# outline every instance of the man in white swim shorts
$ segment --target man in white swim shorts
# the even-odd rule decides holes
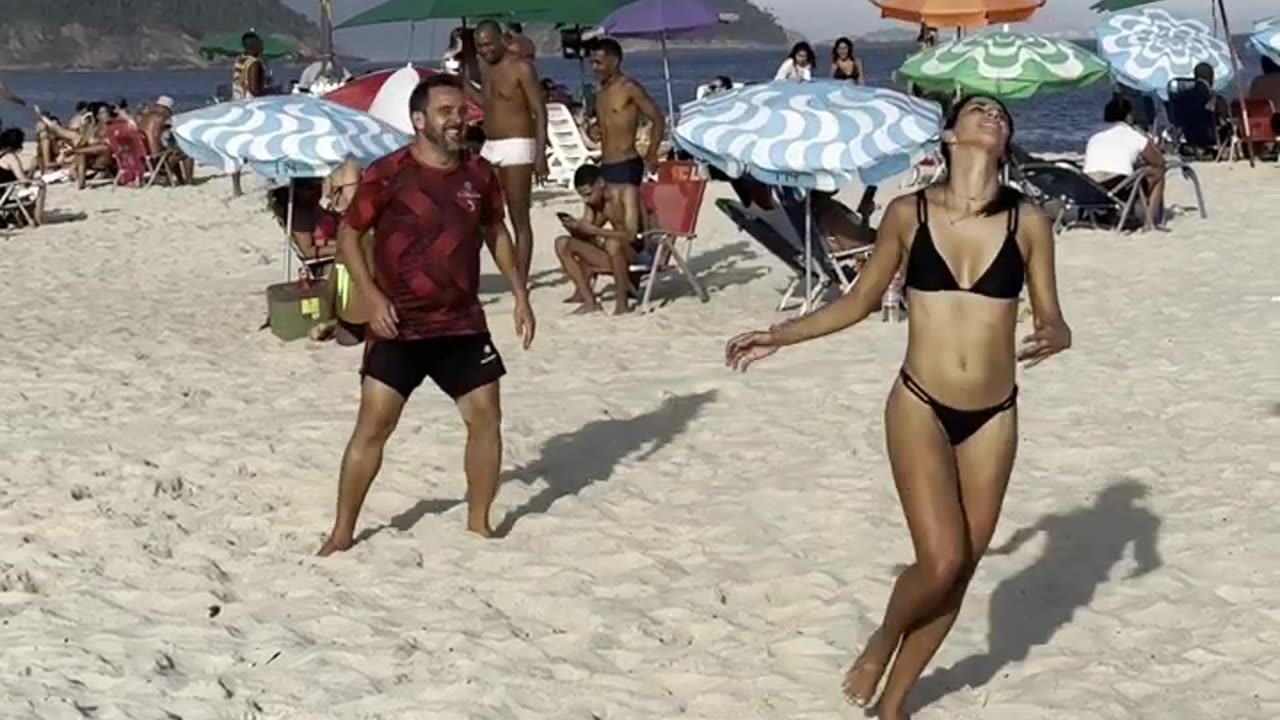
[[[512,224],[517,260],[524,277],[528,277],[531,265],[533,238],[530,217],[531,194],[534,179],[543,180],[547,174],[546,137],[546,107],[542,88],[534,66],[528,59],[511,52],[507,40],[498,24],[492,21],[483,21],[475,29],[476,53],[489,65],[483,81],[485,143],[481,155],[496,168]]]

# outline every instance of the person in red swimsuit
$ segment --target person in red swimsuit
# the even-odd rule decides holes
[[[467,103],[459,80],[445,74],[424,80],[409,97],[415,136],[410,146],[378,160],[367,169],[339,230],[339,255],[362,297],[367,298],[370,321],[362,369],[361,401],[356,425],[343,457],[335,525],[318,554],[324,556],[350,548],[362,502],[380,467],[385,445],[410,394],[428,377],[455,402],[468,431],[465,452],[469,530],[486,537],[493,535],[488,515],[497,490],[502,451],[499,382],[506,370],[487,330],[486,318],[478,296],[481,247],[486,244],[513,291],[515,329],[526,350],[534,338],[535,320],[527,299],[526,279],[514,261],[514,246],[504,223],[503,198],[494,170],[486,160],[462,151]],[[373,268],[368,266],[358,240],[368,229],[374,229]]]

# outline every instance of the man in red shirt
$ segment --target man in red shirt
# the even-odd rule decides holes
[[[478,297],[481,246],[486,243],[515,297],[515,329],[527,350],[534,336],[535,321],[527,299],[526,279],[516,263],[512,241],[503,221],[503,196],[490,163],[462,152],[467,104],[461,85],[455,77],[441,74],[423,81],[409,97],[415,135],[411,145],[377,161],[367,169],[338,233],[339,253],[372,317],[362,368],[361,402],[356,427],[343,455],[336,520],[331,535],[318,553],[322,556],[349,549],[361,505],[380,466],[386,442],[397,423],[407,398],[427,377],[455,401],[467,428],[465,463],[468,491],[468,529],[486,537],[492,534],[488,515],[497,490],[502,451],[499,379],[506,371],[487,331],[486,318]],[[373,267],[368,266],[358,240],[369,229],[374,230]]]

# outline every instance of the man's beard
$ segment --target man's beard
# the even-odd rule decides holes
[[[432,128],[424,128],[423,133],[424,137],[445,152],[451,155],[456,155],[460,153],[463,147],[463,143],[461,139],[457,141],[449,140],[446,135],[447,129],[436,130]]]

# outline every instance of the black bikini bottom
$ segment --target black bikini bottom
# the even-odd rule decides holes
[[[986,408],[969,410],[956,409],[943,404],[927,393],[903,368],[900,373],[904,387],[919,399],[930,406],[953,447],[962,443],[979,430],[995,416],[1016,406],[1018,387],[1014,386],[1008,398],[997,405]]]

